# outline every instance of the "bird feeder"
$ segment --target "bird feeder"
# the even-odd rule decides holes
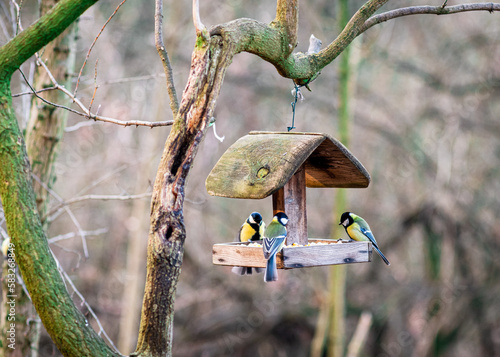
[[[326,134],[317,133],[257,132],[251,132],[238,140],[224,153],[206,179],[206,187],[209,195],[243,199],[262,199],[272,195],[273,215],[281,211],[287,213],[288,219],[286,245],[277,256],[277,267],[283,269],[363,262],[371,261],[372,247],[370,242],[339,242],[329,239],[317,239],[307,238],[306,188],[367,188],[371,179],[365,168],[340,142]],[[217,265],[252,267],[266,267],[266,262],[263,253],[262,247],[253,246],[249,243],[233,242],[213,245],[213,263]],[[294,242],[298,246],[291,246]]]

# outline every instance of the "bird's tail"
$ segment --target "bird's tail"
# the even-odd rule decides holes
[[[277,281],[278,279],[278,273],[276,263],[276,254],[272,254],[267,261],[266,272],[265,270],[264,281],[266,282]]]
[[[388,260],[381,251],[376,245],[373,245],[373,247],[385,263],[385,265],[386,263],[389,267],[390,263]]]

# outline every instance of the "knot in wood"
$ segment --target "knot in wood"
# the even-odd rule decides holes
[[[267,165],[265,166],[260,168],[257,173],[257,178],[263,178],[267,176],[269,174],[270,170],[268,166]]]

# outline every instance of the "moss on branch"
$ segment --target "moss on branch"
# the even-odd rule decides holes
[[[98,1],[96,0],[62,0],[36,22],[20,33],[5,45],[0,48],[0,80],[8,78],[29,58],[37,51],[54,39],[60,34],[72,23],[87,9]]]
[[[244,52],[252,53],[273,64],[283,77],[306,83],[317,75],[319,71],[329,64],[361,33],[362,26],[366,20],[389,0],[370,0],[360,8],[337,38],[322,51],[312,54],[300,52],[292,53],[295,45],[293,33],[297,27],[291,26],[289,22],[293,22],[291,18],[297,16],[296,12],[289,9],[283,4],[276,19],[270,25],[251,19],[243,18],[210,28],[211,36],[221,35],[225,43],[234,43],[235,53]]]
[[[67,290],[51,252],[38,215],[32,183],[30,164],[27,156],[25,142],[14,113],[10,88],[10,77],[26,60],[61,33],[89,7],[98,0],[62,0],[36,22],[18,35],[0,49],[0,163],[0,195],[6,219],[8,233],[13,244],[17,263],[35,307],[47,331],[62,354],[66,356],[121,356],[104,343],[103,339],[94,331],[80,311],[75,306]]]

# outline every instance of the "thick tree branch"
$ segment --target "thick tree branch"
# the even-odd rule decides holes
[[[284,29],[273,24],[269,25],[250,19],[239,19],[214,27],[210,31],[211,35],[221,35],[225,41],[233,43],[236,49],[236,53],[244,51],[255,54],[274,65],[281,75],[295,80],[297,84],[307,84],[323,68],[334,60],[360,33],[359,29],[370,16],[389,0],[370,0],[359,9],[338,37],[326,48],[315,54],[297,53],[288,56],[288,45],[283,45]]]
[[[336,39],[325,48],[317,54],[310,55],[308,60],[311,64],[311,68],[308,70],[313,72],[312,75],[308,75],[304,77],[298,77],[298,79],[304,79],[308,80],[313,75],[330,63],[361,33],[360,29],[367,19],[376,12],[379,8],[385,4],[389,0],[369,0],[356,12]]]
[[[10,78],[15,70],[38,50],[60,34],[89,7],[97,0],[61,0],[58,4],[27,29],[23,31],[0,49],[0,163],[0,195],[5,214],[8,232],[14,245],[16,260],[35,307],[47,331],[62,354],[66,356],[118,356],[119,354],[108,347],[88,323],[84,316],[76,307],[66,289],[66,285],[58,271],[57,265],[51,253],[37,212],[31,174],[24,139],[17,122],[12,105],[10,86]]]
[[[295,48],[297,44],[298,24],[298,0],[277,0],[277,11],[276,18],[271,25],[280,28],[283,35],[283,43],[282,50],[287,57],[292,53]]]
[[[274,24],[268,25],[255,20],[243,18],[213,27],[210,31],[211,36],[220,35],[226,42],[235,44],[235,53],[244,52],[252,53],[273,64],[283,77],[293,79],[298,84],[306,84],[317,75],[320,70],[330,63],[358,36],[369,28],[381,22],[398,17],[416,14],[451,14],[469,11],[500,11],[500,4],[494,3],[468,4],[446,7],[437,6],[433,7],[428,6],[407,8],[387,12],[383,14],[371,16],[389,0],[369,0],[357,11],[337,38],[324,49],[315,54],[298,52],[287,56],[287,46],[283,46],[284,29]]]
[[[30,57],[37,51],[54,39],[83,13],[88,8],[98,0],[61,0],[58,5],[53,7],[49,12],[6,44],[0,48],[0,79],[7,79]]]
[[[214,111],[216,102],[226,70],[232,60],[235,50],[231,43],[224,44],[220,37],[215,37],[207,44],[197,44],[192,57],[191,71],[175,122],[166,143],[155,181],[151,207],[151,222],[148,243],[147,280],[145,290],[137,349],[131,356],[171,356],[173,323],[173,308],[176,287],[180,272],[184,252],[185,228],[183,220],[184,189],[186,180],[196,154]]]
[[[167,88],[170,99],[170,106],[174,119],[177,114],[179,106],[177,95],[174,82],[173,73],[171,65],[168,54],[165,47],[163,39],[163,0],[156,0],[155,9],[155,42],[156,48],[162,62],[162,63],[166,77]]]

